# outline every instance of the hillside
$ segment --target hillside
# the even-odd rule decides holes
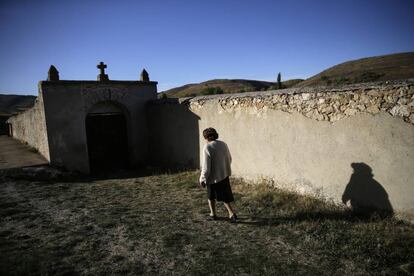
[[[371,57],[345,62],[337,65],[325,70],[318,74],[302,82],[295,85],[295,87],[316,86],[331,86],[366,82],[394,80],[401,79],[414,78],[414,52],[407,53],[403,53],[380,56]]]
[[[222,90],[222,93],[235,93],[268,90],[278,85],[274,82],[260,81],[256,80],[236,79],[215,79],[204,82],[193,84],[189,84],[179,87],[168,90],[163,92],[169,97],[181,97],[201,95],[206,94],[210,94],[214,93],[214,89],[219,88]],[[289,88],[303,80],[298,79],[282,82],[283,88]],[[213,90],[209,91],[209,88]]]
[[[283,81],[283,88],[314,86],[332,86],[377,81],[382,81],[402,79],[414,78],[414,52],[387,55],[371,57],[345,62],[334,66],[325,70],[320,73],[305,80],[298,79]],[[235,93],[255,91],[262,91],[276,88],[276,83],[256,80],[232,79],[216,79],[194,84],[189,84],[162,92],[169,97],[181,97],[202,95],[220,93]]]
[[[33,106],[36,98],[35,96],[17,95],[8,95],[0,94],[0,115],[5,116],[9,116],[20,111],[27,109]]]

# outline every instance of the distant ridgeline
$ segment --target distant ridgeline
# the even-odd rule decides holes
[[[371,57],[345,62],[327,69],[316,75],[305,80],[299,79],[295,79],[284,81],[279,85],[277,81],[278,77],[275,76],[275,82],[253,80],[233,79],[220,79],[212,80],[196,84],[189,84],[162,92],[162,94],[168,97],[185,97],[198,96],[210,94],[217,94],[238,93],[256,91],[263,91],[274,90],[282,88],[324,86],[332,87],[349,84],[353,84],[369,82],[394,80],[414,78],[414,52],[403,53]]]
[[[33,106],[36,98],[36,96],[24,95],[16,95],[0,94],[0,116],[9,116],[25,110]]]
[[[4,95],[0,94],[0,135],[4,135],[8,134],[8,128],[6,124],[6,120],[13,114],[16,114],[25,110],[33,106],[36,98],[35,96],[13,95]]]

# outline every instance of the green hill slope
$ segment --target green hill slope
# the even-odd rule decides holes
[[[213,94],[218,91],[218,93],[237,93],[255,91],[263,91],[275,88],[277,84],[273,82],[261,81],[256,80],[236,79],[216,79],[194,84],[189,84],[179,87],[168,90],[163,92],[169,97],[183,97],[203,95],[209,94]],[[296,79],[282,82],[283,88],[288,88],[304,80]]]
[[[283,88],[314,86],[332,86],[377,81],[382,81],[403,79],[414,78],[414,52],[387,55],[371,57],[345,62],[329,68],[314,76],[305,80],[298,79],[290,80],[283,82]],[[221,93],[235,93],[255,91],[262,91],[276,88],[276,83],[256,80],[234,79],[216,79],[194,84],[189,84],[162,92],[169,97],[182,97],[203,95]]]
[[[402,53],[380,56],[371,57],[345,62],[327,69],[316,75],[302,82],[295,85],[295,87],[318,86],[331,86],[376,81],[382,81],[403,79],[414,78],[414,52],[410,52],[408,53]]]

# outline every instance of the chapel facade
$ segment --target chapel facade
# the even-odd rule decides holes
[[[100,71],[96,81],[60,80],[58,70],[52,65],[49,70],[47,81],[39,81],[39,93],[34,106],[30,109],[9,118],[10,133],[15,138],[23,141],[35,148],[48,160],[51,165],[85,173],[103,170],[137,167],[148,162],[148,132],[146,112],[146,106],[148,102],[157,98],[157,82],[150,81],[149,75],[144,68],[138,81],[120,81],[110,80],[105,71],[106,65],[102,62],[96,66]]]

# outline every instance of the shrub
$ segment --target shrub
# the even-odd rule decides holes
[[[349,78],[343,77],[338,77],[340,78],[336,78],[335,81],[335,85],[341,85],[349,83],[350,79],[349,81]]]
[[[384,73],[379,73],[373,72],[367,71],[369,72],[365,72],[360,76],[356,79],[357,84],[359,82],[370,82],[375,81],[379,79],[385,75]]]
[[[208,95],[223,94],[224,92],[221,87],[210,87],[206,88],[203,88],[205,89],[201,90],[200,94],[203,95]]]

